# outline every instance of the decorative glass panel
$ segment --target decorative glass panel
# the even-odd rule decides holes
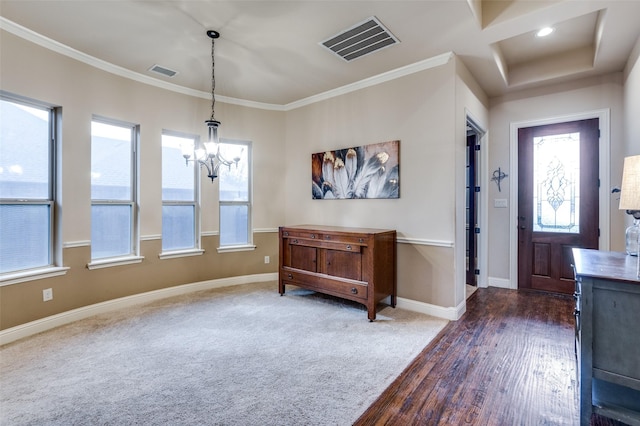
[[[534,154],[533,189],[534,196],[533,209],[533,232],[542,232],[579,233],[580,155],[580,144],[579,133],[571,133],[538,137],[534,137],[533,142]]]

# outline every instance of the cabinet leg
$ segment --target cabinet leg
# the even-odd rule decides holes
[[[391,307],[394,308],[396,307],[396,295],[391,295],[390,298],[391,303]]]
[[[370,322],[373,322],[376,318],[376,308],[374,307],[372,308],[368,308],[368,318]]]

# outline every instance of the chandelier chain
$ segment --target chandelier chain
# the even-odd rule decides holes
[[[215,38],[212,38],[211,55],[212,65],[211,70],[212,68],[211,81],[212,95],[211,118],[212,121],[216,119],[214,117],[215,113],[215,84],[216,86],[215,79],[215,54],[214,56],[215,50]]]

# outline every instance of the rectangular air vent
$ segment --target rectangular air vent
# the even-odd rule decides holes
[[[350,61],[389,46],[396,44],[400,42],[388,29],[384,27],[376,17],[372,17],[336,35],[325,41],[321,42],[322,45],[345,60]]]
[[[178,72],[156,64],[149,68],[149,72],[150,71],[169,77],[174,77]]]

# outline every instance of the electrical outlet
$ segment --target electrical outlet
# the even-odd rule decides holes
[[[43,301],[49,301],[53,299],[53,292],[52,288],[46,288],[48,289],[43,289],[43,293],[42,291],[43,297]]]
[[[264,262],[265,264],[269,264],[270,262],[270,256],[264,256]]]

